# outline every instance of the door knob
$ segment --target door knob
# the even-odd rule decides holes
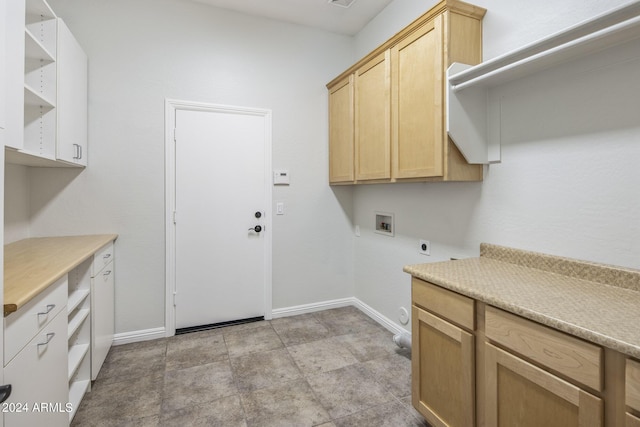
[[[262,230],[262,226],[258,225],[257,225],[254,227],[249,229],[249,231],[253,231],[252,230],[256,232],[256,233],[260,233]]]
[[[0,403],[6,401],[11,394],[12,388],[11,384],[6,384],[8,385],[1,385],[0,388]]]
[[[262,214],[260,211],[256,211],[254,215],[255,215],[255,218],[259,218],[257,219],[261,218]]]

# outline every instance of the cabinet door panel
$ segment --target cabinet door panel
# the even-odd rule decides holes
[[[58,56],[57,60],[58,72],[58,93],[57,97],[58,123],[58,131],[56,149],[56,157],[62,160],[87,166],[87,56],[62,20],[58,19]]]
[[[626,379],[625,383],[626,391],[625,393],[626,397],[626,404],[638,411],[640,411],[640,363],[630,359],[627,359],[626,364]]]
[[[95,380],[113,343],[115,324],[114,314],[115,298],[115,285],[114,281],[115,273],[114,267],[116,263],[113,261],[102,269],[96,277],[92,278],[91,285],[91,362],[91,379]]]
[[[68,399],[67,356],[67,321],[66,310],[62,311],[4,368],[5,382],[13,385],[12,393],[6,404],[24,404],[28,405],[29,412],[8,412],[4,414],[5,425],[15,427],[24,426],[28,427],[37,426],[67,426],[69,421],[66,404]],[[52,404],[39,412],[40,404]]]
[[[598,427],[603,425],[602,400],[567,382],[521,359],[487,343],[485,348],[486,374],[486,425],[495,426],[511,426],[515,425],[523,427],[545,426],[550,427]]]
[[[443,150],[444,146],[443,131],[443,59],[441,17],[437,17],[394,46],[391,51],[392,77],[392,124],[393,174],[394,178],[409,178],[443,176]]]
[[[366,64],[355,73],[355,118],[356,160],[355,167],[357,180],[389,179],[391,175],[390,152],[390,107],[389,52],[387,51]]]
[[[329,90],[329,179],[331,183],[344,182],[350,182],[354,180],[354,122],[353,77],[352,75]]]
[[[640,427],[640,418],[636,417],[631,414],[627,413],[626,416],[626,427]]]
[[[412,393],[413,405],[433,426],[475,426],[474,361],[474,336],[461,329],[413,305],[413,321],[412,334],[414,341],[412,348]]]

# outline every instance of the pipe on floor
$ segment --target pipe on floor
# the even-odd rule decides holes
[[[406,332],[402,332],[397,334],[393,336],[393,340],[396,345],[401,348],[406,348],[410,350],[411,348],[411,336],[407,333]]]

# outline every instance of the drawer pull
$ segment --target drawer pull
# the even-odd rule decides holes
[[[109,252],[107,255],[106,253],[103,257],[103,259],[107,259],[111,257],[111,255]]]
[[[109,270],[105,272],[104,271],[103,276],[107,276],[111,274],[112,272],[113,271]]]
[[[51,332],[52,333],[47,333],[46,337],[47,337],[46,341],[42,343],[38,343],[37,345],[38,347],[44,345],[46,345],[54,338],[55,334],[55,333]]]
[[[46,311],[44,312],[39,312],[36,314],[41,315],[46,315],[52,311],[55,307],[55,304],[49,304],[47,305],[46,306]]]

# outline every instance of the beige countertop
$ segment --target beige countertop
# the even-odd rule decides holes
[[[564,258],[486,244],[481,244],[481,257],[452,261],[404,266],[404,271],[413,276],[529,319],[636,358],[640,358],[640,270],[631,269]]]
[[[114,234],[31,238],[5,245],[4,250],[4,316],[18,310],[50,285],[83,262],[104,246],[118,237],[115,233]]]

